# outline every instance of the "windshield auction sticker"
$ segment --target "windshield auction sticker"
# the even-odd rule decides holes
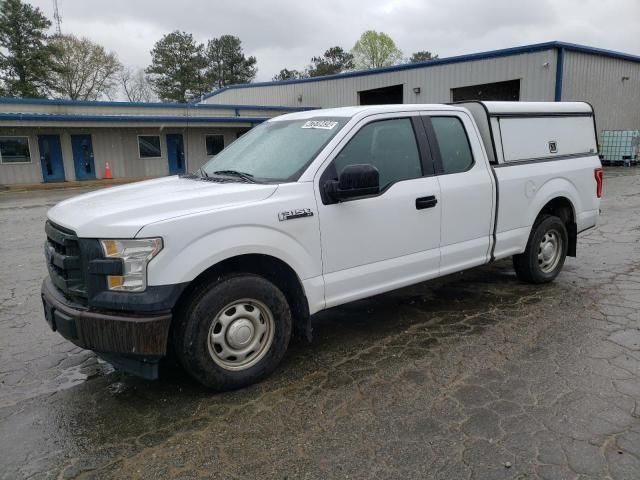
[[[315,121],[311,120],[303,124],[301,128],[306,129],[323,129],[330,130],[334,128],[339,122],[334,121],[324,120],[320,121],[319,119]]]

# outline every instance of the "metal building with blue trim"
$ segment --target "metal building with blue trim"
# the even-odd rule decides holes
[[[587,101],[595,107],[599,130],[637,130],[640,126],[640,56],[557,41],[548,42],[438,59],[422,63],[408,64],[306,79],[227,86],[204,97],[203,102],[209,104],[242,102],[259,105],[270,104],[289,106],[305,106],[332,107],[373,103],[444,103],[461,100]]]
[[[250,128],[276,115],[306,109],[302,107],[256,106],[238,104],[197,105],[193,104],[112,102],[0,98],[0,185],[7,185],[101,179],[105,177],[107,162],[113,178],[141,179],[195,171],[210,158]]]
[[[204,96],[197,102],[187,104],[18,99],[0,99],[0,185],[102,178],[108,161],[114,177],[143,178],[193,171],[249,128],[273,116],[302,109],[381,103],[444,103],[469,99],[531,101],[587,101],[593,105],[599,131],[640,130],[640,56],[557,41],[549,42],[437,59],[432,61],[305,79],[228,86]]]

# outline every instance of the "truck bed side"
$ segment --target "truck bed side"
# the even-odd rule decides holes
[[[469,102],[464,104],[476,121],[497,181],[497,214],[493,224],[494,240],[492,259],[498,259],[524,252],[533,223],[547,205],[567,205],[570,211],[569,224],[575,224],[575,234],[595,225],[599,211],[599,199],[596,194],[596,182],[593,170],[602,167],[597,152],[597,143],[594,114],[590,105],[583,103],[566,103],[528,104],[524,102]]]

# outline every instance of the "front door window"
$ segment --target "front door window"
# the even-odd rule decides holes
[[[423,174],[420,156],[413,129],[411,118],[400,118],[373,122],[363,127],[349,142],[333,162],[338,176],[346,166],[357,164],[371,164],[379,170],[380,188],[382,190],[397,182],[421,177]]]

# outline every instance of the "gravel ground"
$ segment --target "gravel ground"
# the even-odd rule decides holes
[[[552,285],[534,286],[518,283],[508,260],[323,312],[314,318],[315,342],[294,342],[281,368],[266,382],[235,392],[212,395],[177,372],[151,383],[119,372],[49,330],[43,319],[38,289],[45,272],[42,251],[44,217],[49,206],[81,190],[0,194],[0,478],[110,478],[117,479],[274,478],[599,479],[640,479],[640,170],[612,169],[606,171],[606,189],[600,226],[580,236],[577,258],[568,259],[563,272]]]

